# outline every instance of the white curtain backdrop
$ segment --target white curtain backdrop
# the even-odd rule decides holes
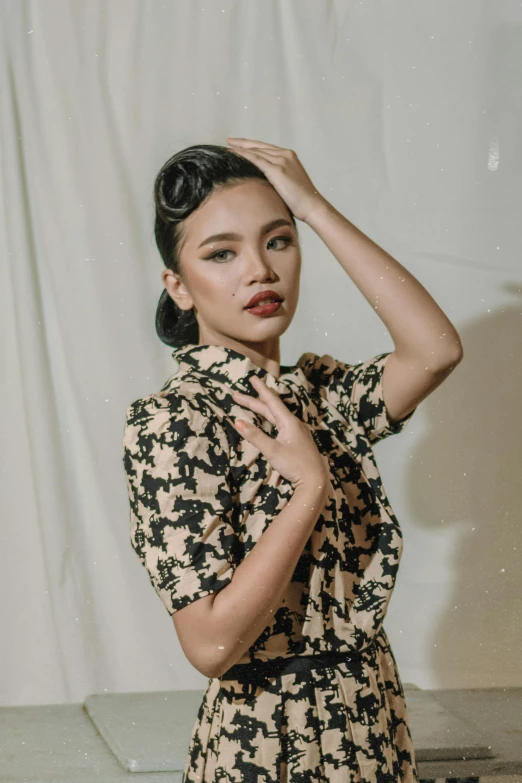
[[[403,529],[405,548],[386,623],[403,681],[426,688],[522,685],[521,362],[522,306],[521,215],[522,193],[522,8],[519,0],[397,0],[391,4],[374,0],[241,0],[109,0],[0,0],[0,225],[2,349],[1,406],[1,705],[79,702],[94,692],[205,688],[207,681],[185,658],[170,620],[129,542],[129,513],[121,455],[125,408],[135,399],[158,390],[176,368],[169,349],[156,336],[153,321],[164,267],[154,243],[152,185],[159,167],[175,152],[194,143],[226,144],[227,135],[258,139],[295,150],[320,192],[343,214],[405,265],[427,289],[460,332],[465,359],[445,383],[423,402],[405,432],[374,447],[388,496]],[[384,324],[313,230],[299,222],[303,261],[300,301],[294,322],[281,340],[283,363],[294,362],[303,351],[328,352],[342,361],[357,362],[394,348]]]

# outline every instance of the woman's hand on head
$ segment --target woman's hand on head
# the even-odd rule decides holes
[[[233,143],[228,150],[242,155],[256,165],[266,176],[296,218],[305,222],[317,206],[327,200],[317,190],[294,150],[284,148],[260,141],[230,137],[226,140]]]

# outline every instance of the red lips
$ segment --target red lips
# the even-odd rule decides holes
[[[246,306],[248,308],[254,306],[257,302],[269,299],[275,301],[282,301],[283,299],[279,294],[272,290],[267,290],[258,293],[252,297]]]

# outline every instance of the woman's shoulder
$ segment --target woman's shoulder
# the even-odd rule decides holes
[[[199,432],[213,415],[202,399],[202,388],[197,381],[173,376],[164,385],[160,390],[137,399],[130,403],[125,412],[125,437],[128,439],[138,432],[142,434],[144,430],[152,434],[158,434],[167,428],[189,428]]]
[[[310,381],[319,385],[323,385],[329,377],[336,373],[345,371],[348,365],[336,359],[331,355],[327,353],[323,354],[319,354],[315,352],[309,351],[302,354],[299,359],[296,366],[302,369],[303,373]]]

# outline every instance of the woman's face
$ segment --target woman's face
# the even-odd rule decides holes
[[[251,179],[212,193],[204,204],[189,216],[184,224],[184,240],[181,245],[180,260],[184,281],[179,280],[171,270],[164,270],[162,276],[166,289],[182,310],[193,308],[198,321],[201,344],[220,344],[241,350],[245,346],[262,356],[279,360],[279,336],[284,333],[292,321],[298,303],[301,257],[297,234],[284,201],[270,184],[257,179]],[[268,290],[276,291],[284,300],[274,314],[263,316],[253,314],[245,307],[253,295]],[[218,238],[214,236],[223,233],[238,235],[233,238]],[[264,232],[264,227],[275,221],[282,222]]]

